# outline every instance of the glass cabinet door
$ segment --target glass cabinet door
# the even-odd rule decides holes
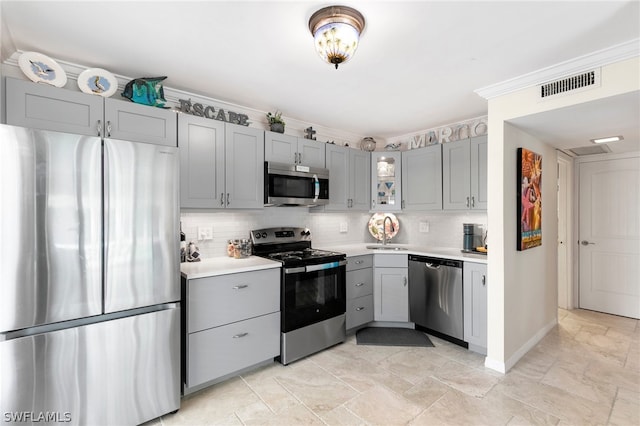
[[[371,168],[372,178],[372,197],[371,210],[381,212],[400,211],[402,198],[401,193],[401,153],[397,151],[392,152],[372,152],[372,164]]]

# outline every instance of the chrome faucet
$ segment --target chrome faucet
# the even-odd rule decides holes
[[[387,245],[387,238],[386,227],[387,219],[389,220],[390,224],[390,232],[394,232],[394,227],[392,218],[389,216],[385,216],[384,220],[383,221],[383,237],[382,241],[383,245]]]

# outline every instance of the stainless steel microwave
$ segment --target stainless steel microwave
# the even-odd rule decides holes
[[[297,206],[312,206],[329,204],[329,169],[279,163],[265,162],[264,169],[264,202],[265,206],[284,206],[288,205]]]

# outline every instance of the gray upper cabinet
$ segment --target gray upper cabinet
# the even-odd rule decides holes
[[[431,146],[402,152],[402,193],[403,197],[402,204],[403,209],[409,211],[442,210],[442,147],[439,143]]]
[[[487,208],[487,136],[480,137],[442,144],[443,174],[443,209],[448,210],[464,210],[473,209],[482,210]]]
[[[264,204],[264,130],[234,124],[225,123],[225,157],[226,171],[225,175],[226,189],[225,207],[230,208],[240,208],[244,209],[263,208]]]
[[[224,159],[225,138],[224,131],[224,122],[215,120],[207,119],[186,114],[179,114],[178,119],[178,141],[180,152],[180,199],[181,208],[224,208],[224,195],[225,191],[224,180],[225,176]]]
[[[29,128],[92,136],[101,136],[103,119],[103,97],[66,90],[45,84],[39,84],[28,81],[11,78],[6,78],[6,104],[7,124]]]
[[[359,151],[346,147],[330,144],[326,144],[326,165],[329,170],[330,176],[330,186],[329,190],[330,200],[329,204],[325,206],[325,211],[344,211],[348,210],[361,211],[368,211],[369,207],[370,177],[370,154],[367,152]]]
[[[270,161],[278,163],[295,164],[311,167],[325,168],[325,143],[269,131],[265,131],[265,161]]]
[[[105,97],[104,104],[105,136],[111,138],[132,141],[152,143],[157,145],[176,146],[177,130],[177,121],[176,112],[169,109],[164,109]]]
[[[179,142],[181,161],[181,208],[232,208],[237,209],[262,208],[264,204],[264,134],[262,130],[184,114],[179,114]]]
[[[109,138],[171,146],[176,146],[177,130],[177,115],[173,110],[157,108],[116,99],[67,90],[44,84],[39,84],[17,79],[6,78],[7,124],[30,128],[93,136],[103,136]]]

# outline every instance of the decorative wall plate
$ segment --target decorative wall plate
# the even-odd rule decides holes
[[[368,223],[368,229],[371,235],[378,240],[382,241],[383,237],[383,223],[386,216],[390,217],[393,224],[393,229],[387,225],[387,240],[389,240],[396,236],[399,230],[399,222],[397,218],[394,214],[390,213],[375,213],[370,219]]]
[[[57,62],[43,54],[35,52],[23,52],[19,58],[18,62],[20,68],[29,79],[35,82],[40,82],[50,84],[57,87],[61,87],[65,86],[67,79],[66,73]]]
[[[105,97],[110,97],[117,91],[118,83],[114,75],[108,71],[100,68],[90,68],[79,74],[77,81],[80,90],[85,93],[99,95]]]

